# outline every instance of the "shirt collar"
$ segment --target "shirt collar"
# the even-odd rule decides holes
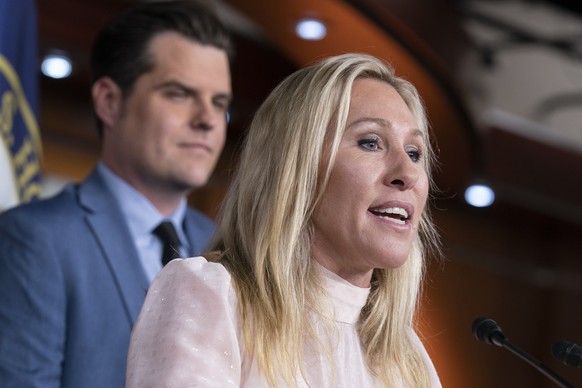
[[[324,282],[324,288],[330,296],[333,304],[336,321],[354,325],[358,320],[362,309],[366,303],[370,292],[370,288],[361,288],[354,285],[332,272],[322,266],[316,262],[320,269]]]
[[[181,242],[185,248],[190,248],[184,232],[183,223],[187,207],[187,203],[186,198],[182,198],[178,207],[172,214],[166,217],[162,216],[148,199],[124,180],[118,176],[106,166],[104,162],[100,161],[97,165],[97,170],[115,197],[127,223],[134,240],[143,236],[151,234],[152,230],[163,220],[167,220],[171,221],[176,229]]]

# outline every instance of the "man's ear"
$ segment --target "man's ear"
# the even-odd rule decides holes
[[[92,97],[95,111],[100,120],[102,121],[105,127],[112,127],[121,112],[123,100],[122,92],[118,85],[109,77],[102,77],[95,82],[92,87]]]

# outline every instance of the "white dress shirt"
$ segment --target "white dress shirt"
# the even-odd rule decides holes
[[[168,220],[173,223],[181,243],[180,250],[183,258],[188,256],[190,248],[183,229],[183,222],[187,207],[186,197],[181,201],[177,209],[169,217],[163,217],[148,199],[125,181],[112,172],[101,160],[96,167],[98,171],[116,199],[129,229],[134,244],[136,248],[144,271],[150,283],[162,268],[161,258],[163,246],[159,238],[151,232],[164,220]]]
[[[153,282],[133,332],[128,358],[127,387],[251,387],[256,388],[267,387],[267,382],[259,372],[256,362],[244,348],[241,326],[241,317],[230,275],[221,264],[207,262],[203,256],[184,260],[175,260],[168,264]],[[325,280],[325,285],[335,317],[333,331],[316,323],[317,337],[334,341],[330,361],[307,342],[303,358],[303,368],[306,376],[297,375],[297,387],[313,387],[364,388],[381,386],[380,382],[368,371],[357,332],[356,322],[369,294],[369,289],[356,287],[332,273],[322,268]],[[414,334],[431,372],[432,387],[441,386],[433,365],[418,337]]]

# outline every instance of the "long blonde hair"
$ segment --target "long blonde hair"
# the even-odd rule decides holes
[[[291,75],[275,88],[256,113],[247,134],[236,173],[221,208],[216,235],[211,245],[209,259],[222,262],[232,275],[240,304],[246,348],[257,360],[260,371],[273,386],[282,381],[293,386],[302,362],[302,353],[306,338],[313,330],[307,317],[307,310],[321,305],[322,286],[310,252],[312,231],[311,216],[327,183],[346,124],[353,82],[360,78],[374,78],[388,83],[399,93],[411,111],[425,137],[425,167],[429,176],[434,155],[430,147],[427,121],[423,105],[415,88],[407,81],[396,76],[392,68],[380,60],[364,54],[346,54],[328,58],[312,66],[304,68]],[[370,295],[361,315],[358,330],[368,366],[387,386],[394,386],[398,375],[412,387],[429,386],[428,370],[417,347],[413,345],[411,329],[421,286],[424,264],[425,248],[439,240],[426,209],[422,217],[418,234],[406,263],[398,269],[374,270]],[[323,149],[328,149],[329,160],[322,161]],[[324,161],[327,168],[319,171]]]

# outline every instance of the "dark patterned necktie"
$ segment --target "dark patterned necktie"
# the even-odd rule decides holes
[[[163,246],[162,259],[161,257],[162,265],[164,266],[173,259],[180,257],[180,242],[175,229],[173,225],[170,221],[163,221],[152,231],[161,241]]]

